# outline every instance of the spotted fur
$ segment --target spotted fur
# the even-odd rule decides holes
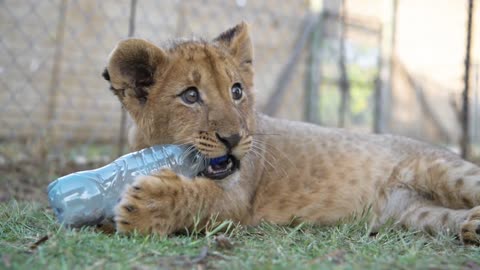
[[[480,222],[480,168],[443,149],[406,138],[387,135],[359,134],[340,129],[331,129],[304,123],[275,119],[254,111],[253,56],[248,27],[244,22],[222,34],[211,42],[195,40],[177,42],[168,47],[160,48],[144,40],[131,39],[120,42],[110,56],[104,77],[110,81],[111,87],[135,122],[130,133],[130,141],[133,150],[156,144],[179,143],[193,144],[200,152],[210,157],[218,157],[230,152],[241,161],[240,170],[222,180],[213,180],[202,177],[189,179],[166,170],[154,175],[140,177],[125,192],[116,210],[116,226],[118,231],[126,233],[136,230],[143,233],[157,233],[165,235],[194,226],[195,217],[203,223],[214,215],[219,220],[228,219],[252,226],[263,221],[289,225],[294,220],[322,224],[331,224],[369,209],[373,210],[372,226],[377,227],[392,219],[398,225],[434,234],[445,232],[457,234],[464,243],[479,244]],[[194,104],[185,104],[179,97],[184,90],[193,86],[199,89],[201,100]],[[234,83],[241,83],[244,93],[240,101],[233,100],[230,91]],[[235,135],[241,138],[236,146],[229,150],[221,138]]]

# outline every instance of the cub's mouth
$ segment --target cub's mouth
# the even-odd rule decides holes
[[[232,174],[240,168],[240,161],[232,155],[226,155],[220,157],[209,159],[207,168],[203,171],[198,174],[201,176],[206,177],[210,179],[216,180],[220,180]]]

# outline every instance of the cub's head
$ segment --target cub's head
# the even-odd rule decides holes
[[[110,81],[112,90],[129,113],[135,122],[133,138],[130,138],[134,148],[138,149],[156,144],[191,144],[207,157],[216,161],[203,174],[211,179],[223,179],[239,168],[242,158],[250,150],[255,123],[253,108],[253,71],[252,67],[253,53],[247,24],[242,23],[221,34],[211,42],[194,40],[178,42],[166,48],[160,48],[142,39],[130,39],[120,42],[112,52],[103,76]]]

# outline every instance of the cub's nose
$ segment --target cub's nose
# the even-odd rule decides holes
[[[223,137],[221,136],[217,133],[216,135],[219,140],[229,149],[231,149],[238,145],[239,142],[241,138],[242,137],[238,134],[234,134],[230,136],[226,137]]]

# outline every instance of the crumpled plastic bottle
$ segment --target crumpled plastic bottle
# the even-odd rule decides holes
[[[49,184],[47,191],[50,204],[59,222],[65,226],[74,228],[91,225],[96,225],[105,220],[113,218],[113,210],[127,184],[131,184],[138,175],[148,175],[165,168],[171,169],[177,173],[190,177],[195,176],[206,168],[205,160],[202,155],[188,146],[172,145],[157,145],[124,155],[106,166],[92,170],[77,172],[61,177]]]

